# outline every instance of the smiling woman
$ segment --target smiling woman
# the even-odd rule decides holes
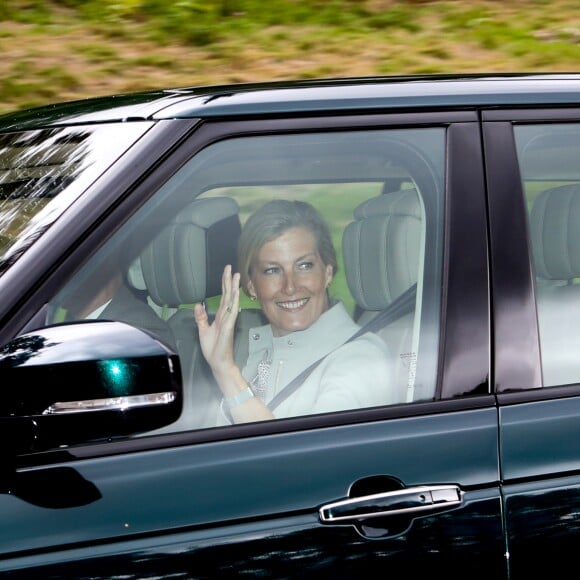
[[[218,415],[218,423],[223,423],[225,417],[235,423],[380,405],[391,402],[393,369],[389,366],[386,345],[376,336],[357,334],[360,328],[349,316],[341,302],[331,305],[328,290],[337,267],[336,256],[329,229],[314,207],[302,201],[273,200],[259,209],[247,220],[240,237],[239,261],[241,273],[232,274],[231,266],[227,265],[223,275],[223,293],[214,321],[210,323],[207,313],[201,305],[196,305],[195,314],[203,353],[223,394],[222,413]],[[234,335],[239,302],[239,280],[251,299],[258,300],[268,324],[249,330],[249,355],[243,370],[234,362]],[[296,389],[293,381],[310,365],[317,366]]]

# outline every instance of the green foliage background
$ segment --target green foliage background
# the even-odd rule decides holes
[[[351,76],[446,73],[579,71],[580,57],[580,6],[577,0],[0,0],[0,113],[45,103],[141,90],[198,85]],[[349,298],[341,270],[332,288],[336,296]],[[332,207],[324,209],[325,216],[339,209]],[[336,223],[336,232],[342,231],[342,224]]]
[[[464,72],[575,71],[580,63],[580,19],[579,0],[243,0],[1,0],[0,13],[0,112],[55,101],[153,88],[321,77]]]

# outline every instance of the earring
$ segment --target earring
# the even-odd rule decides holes
[[[250,295],[250,297],[249,297],[251,301],[256,301],[257,297],[254,295]]]

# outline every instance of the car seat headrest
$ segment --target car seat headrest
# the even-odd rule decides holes
[[[547,280],[568,280],[580,276],[580,230],[574,226],[580,219],[580,186],[575,184],[562,186],[547,190],[541,193],[534,202],[530,216],[530,227],[535,269],[538,276]]]
[[[230,264],[236,269],[237,248],[241,227],[238,212],[238,204],[232,198],[221,197],[198,199],[187,205],[147,248],[140,257],[143,278],[150,296],[155,303],[175,308],[183,304],[191,304],[221,293],[221,278],[225,265]]]
[[[420,203],[416,189],[407,189],[369,199],[357,207],[354,212],[354,221],[347,225],[343,237],[343,256],[347,281],[350,291],[358,306],[365,310],[381,311],[417,281],[419,264],[422,224],[422,215]]]
[[[141,265],[140,256],[132,262],[127,271],[126,277],[128,285],[132,288],[138,291],[146,291],[147,289],[144,278]]]

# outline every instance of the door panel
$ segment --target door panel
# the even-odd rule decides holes
[[[0,495],[0,510],[7,521],[17,522],[0,539],[5,558],[0,566],[4,570],[43,563],[42,576],[82,576],[89,569],[91,578],[107,578],[122,573],[134,578],[157,569],[201,577],[234,577],[241,571],[254,571],[269,577],[316,576],[355,577],[362,571],[376,577],[380,570],[443,571],[449,576],[451,560],[459,577],[469,571],[477,577],[502,577],[503,555],[498,491],[496,410],[488,408],[352,426],[220,442],[69,463],[81,476],[95,486],[101,498],[78,508],[40,509],[12,495]],[[353,526],[322,525],[317,515],[320,505],[345,498],[354,483],[376,475],[388,476],[406,486],[456,483],[465,493],[460,507],[401,521],[382,517],[363,538]],[[51,529],[49,541],[44,530]],[[38,469],[49,472],[50,465]]]
[[[580,531],[580,428],[578,420],[580,412],[580,397],[541,401],[505,407],[501,411],[502,464],[504,484],[503,491],[506,515],[511,577],[515,579],[535,577],[542,574],[553,574],[555,570],[569,570],[577,563],[577,548]]]
[[[580,150],[580,124],[562,115],[560,122],[552,110],[548,119],[541,111],[519,112],[516,123],[507,122],[508,113],[501,115],[502,121],[484,123],[484,134],[488,169],[492,278],[494,282],[495,342],[495,380],[500,408],[500,463],[510,578],[516,580],[547,576],[576,566],[580,504],[580,427],[578,420],[580,408],[577,346],[578,326],[577,275],[574,271],[578,247],[575,241],[578,195],[578,154]]]
[[[0,576],[20,577],[135,578],[173,574],[193,578],[255,576],[278,578],[302,576],[339,578],[380,577],[392,571],[452,578],[506,578],[506,566],[499,484],[497,408],[495,398],[489,394],[489,315],[486,223],[479,127],[474,112],[470,122],[436,126],[436,171],[402,172],[396,163],[367,164],[378,151],[368,139],[381,137],[376,118],[361,121],[370,133],[360,136],[365,155],[347,155],[327,166],[313,159],[311,180],[298,182],[310,186],[329,174],[340,182],[340,168],[349,193],[332,186],[332,201],[348,202],[348,221],[358,203],[350,186],[374,178],[366,169],[375,166],[382,187],[372,194],[380,197],[412,182],[434,195],[426,197],[425,214],[433,218],[427,225],[423,281],[425,290],[417,304],[421,317],[419,348],[399,354],[418,354],[419,364],[403,383],[424,389],[420,402],[222,428],[212,427],[52,451],[26,458],[0,497],[0,511],[6,524],[0,528]],[[368,498],[406,488],[458,485],[462,502],[457,506],[437,506],[412,516],[406,513],[360,520],[356,526],[321,523],[320,507],[349,498]],[[311,134],[310,120],[283,120],[285,130],[292,127],[299,153],[304,156],[304,135],[315,142],[340,136],[340,146],[356,144],[352,133],[340,135],[336,128],[347,130],[347,120],[315,120],[333,131]],[[226,121],[211,129],[208,123],[186,145],[193,160],[203,145],[204,129],[226,147],[233,128]],[[188,179],[175,191],[189,200],[224,178],[224,165],[201,175],[194,192]],[[272,165],[259,149],[257,177],[247,177],[267,188],[280,179],[279,165]],[[81,261],[110,234],[106,220],[86,241]],[[276,121],[243,122],[247,134],[277,134]],[[154,187],[144,181],[136,191],[166,192],[167,175],[153,173]],[[240,186],[239,155],[243,148],[233,148],[230,188]],[[434,121],[427,119],[421,129],[411,126],[422,149],[428,145],[423,129]],[[384,122],[401,132],[410,119],[394,116]],[[154,209],[155,196],[149,199],[152,219],[165,223]],[[297,176],[290,162],[288,184]],[[413,123],[421,123],[421,115],[413,115]]]
[[[467,506],[451,517],[425,518],[417,521],[411,530],[395,539],[364,541],[350,528],[331,529],[318,527],[312,517],[289,518],[278,522],[276,527],[270,521],[264,525],[246,524],[211,532],[187,534],[187,538],[169,535],[152,548],[150,540],[141,541],[138,550],[133,544],[120,546],[117,555],[106,554],[110,550],[100,547],[68,552],[65,563],[28,569],[21,576],[13,572],[10,578],[29,578],[36,575],[45,578],[110,578],[114,576],[129,578],[159,577],[216,578],[260,577],[271,578],[360,578],[362,574],[370,578],[384,578],[386,573],[407,572],[430,574],[454,578],[505,578],[503,556],[495,553],[491,546],[501,543],[499,522],[493,516],[499,506],[499,499],[488,497],[484,492],[470,495]],[[28,567],[34,563],[34,557],[23,560]],[[455,532],[460,527],[465,535],[457,536]]]

